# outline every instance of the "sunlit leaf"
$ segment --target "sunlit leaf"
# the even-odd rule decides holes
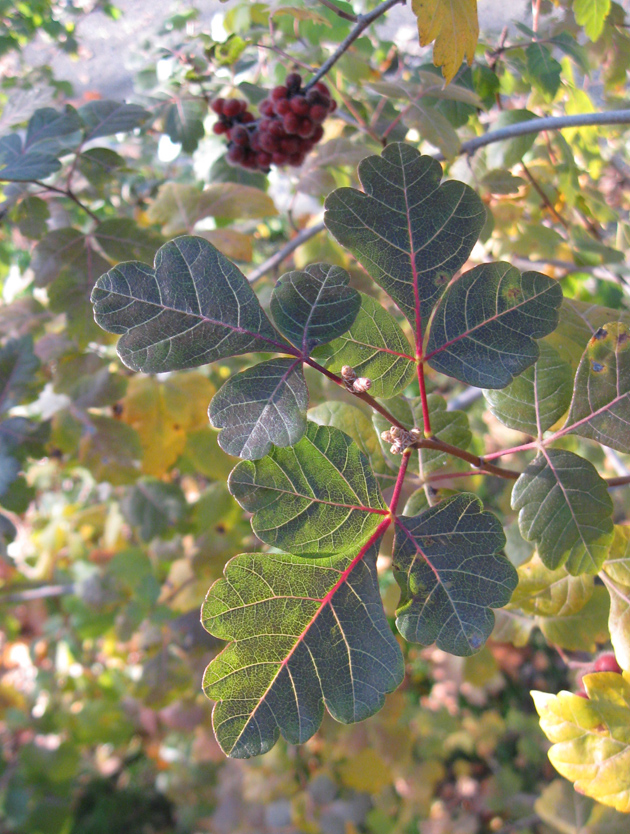
[[[480,264],[450,284],[436,306],[429,333],[426,360],[434,369],[467,383],[485,388],[503,388],[537,360],[539,352],[535,339],[540,339],[556,328],[563,291],[558,283],[542,273],[526,272],[522,274],[507,263]]]
[[[630,328],[622,322],[609,322],[595,332],[588,344],[577,371],[573,399],[565,428],[572,433],[592,439],[623,452],[630,453]]]
[[[500,552],[506,541],[499,521],[493,514],[483,511],[480,500],[468,492],[445,500],[414,518],[402,516],[397,519],[393,559],[395,575],[402,592],[397,614],[397,627],[405,639],[427,645],[435,642],[438,648],[456,655],[470,655],[481,649],[494,627],[494,616],[491,609],[506,606],[517,583],[516,570]]]
[[[484,395],[489,404],[492,414],[509,427],[530,435],[536,436],[550,428],[565,414],[569,406],[573,392],[573,373],[569,364],[562,361],[556,350],[544,340],[539,343],[540,355],[536,363],[515,379],[512,383],[502,390],[486,390]]]
[[[268,456],[258,461],[243,461],[230,474],[229,489],[242,507],[253,514],[252,529],[262,541],[284,550],[315,557],[331,556],[354,547],[374,532],[387,511],[367,459],[349,437],[336,428],[319,426],[309,422],[306,434],[296,445],[288,449],[274,448]]]
[[[573,6],[573,10],[577,24],[584,26],[587,35],[591,41],[597,41],[603,30],[605,20],[609,13],[611,6],[611,0],[574,0]]]
[[[567,617],[582,610],[593,594],[594,582],[593,576],[586,574],[576,577],[569,574],[564,566],[552,571],[543,564],[536,554],[532,559],[518,568],[518,585],[511,600],[511,606],[521,609],[524,613],[546,617],[554,616]]]
[[[630,812],[630,738],[628,732],[630,721],[630,685],[624,676],[611,672],[584,675],[582,682],[589,697],[585,699],[564,691],[556,695],[536,691],[532,693],[543,731],[553,745],[549,751],[550,761],[560,774],[575,783],[576,790],[624,813]]]
[[[406,144],[392,143],[386,147],[381,156],[370,156],[360,163],[358,171],[365,194],[353,188],[341,188],[329,195],[326,201],[325,224],[339,242],[353,253],[372,277],[393,299],[407,318],[421,342],[422,327],[449,280],[466,262],[486,219],[484,204],[471,188],[457,181],[449,181],[440,185],[442,170],[439,163]]]
[[[121,360],[132,369],[147,372],[159,372],[195,367],[229,356],[260,350],[285,352],[285,343],[266,317],[251,287],[235,265],[202,238],[182,237],[163,245],[155,256],[155,269],[139,262],[127,262],[113,268],[98,280],[92,294],[96,322],[106,330],[121,335],[117,348]]]
[[[233,642],[206,669],[203,685],[207,696],[218,702],[213,711],[213,726],[220,745],[227,754],[241,759],[269,751],[280,734],[291,743],[303,743],[319,728],[325,709],[337,720],[347,724],[365,719],[383,706],[384,695],[399,686],[404,674],[402,655],[383,612],[375,569],[378,541],[372,537],[352,551],[315,561],[284,554],[243,554],[228,562],[223,578],[210,589],[202,610],[202,624],[213,635]]]
[[[219,435],[219,445],[229,454],[251,460],[262,458],[269,452],[273,445],[283,447],[296,445],[306,430],[306,412],[308,405],[308,391],[303,376],[301,359],[280,358],[260,363],[230,378],[213,398],[209,411],[209,417],[213,427],[222,429]]]
[[[426,46],[434,41],[433,61],[436,66],[441,66],[447,83],[453,79],[465,58],[470,65],[473,60],[479,34],[479,26],[477,12],[477,0],[412,0],[412,10],[418,19],[418,27],[421,46]]]
[[[275,285],[272,294],[270,308],[276,325],[280,332],[307,356],[313,348],[339,337],[351,327],[357,315],[361,302],[360,294],[348,285],[349,274],[339,267],[326,264],[312,264],[303,271],[296,271],[284,274]]]
[[[605,572],[604,580],[610,596],[610,610],[609,627],[611,639],[617,660],[621,667],[630,671],[630,527],[622,526],[615,526],[615,535],[603,568]]]
[[[207,378],[196,372],[172,376],[160,383],[155,378],[131,377],[127,394],[122,403],[122,419],[137,431],[142,447],[142,472],[157,477],[163,476],[171,468],[185,448],[189,434],[207,425],[207,408],[216,388]]]

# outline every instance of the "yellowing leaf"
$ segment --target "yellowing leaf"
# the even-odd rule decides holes
[[[458,71],[464,58],[471,64],[473,60],[479,33],[477,10],[477,0],[412,0],[412,9],[418,18],[418,27],[421,45],[425,46],[434,41],[433,61],[436,66],[441,66],[446,82],[450,82]]]
[[[556,695],[534,691],[532,694],[544,733],[553,744],[549,752],[550,761],[561,775],[575,783],[576,790],[624,813],[630,813],[630,676],[608,672],[584,675],[583,683],[590,698],[586,699],[565,691]]]
[[[200,231],[196,233],[207,240],[221,252],[229,258],[238,261],[251,262],[253,255],[252,237],[236,230],[227,228],[215,229],[217,230]]]
[[[166,473],[184,450],[189,432],[205,427],[208,423],[207,411],[208,405],[215,391],[213,384],[199,372],[175,375],[162,383],[151,377],[133,377],[130,381],[127,395],[123,401],[122,419],[138,432],[143,450],[142,471],[146,474],[160,477]]]
[[[377,794],[392,782],[392,775],[389,768],[376,751],[370,748],[362,750],[355,756],[343,763],[340,768],[341,781],[347,787],[355,790],[372,794]]]

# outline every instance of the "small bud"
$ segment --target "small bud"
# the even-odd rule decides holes
[[[341,375],[342,379],[346,382],[351,382],[356,381],[357,377],[356,373],[352,367],[348,365],[344,365],[341,369]]]
[[[415,427],[410,430],[410,434],[413,438],[414,442],[418,440],[422,437],[423,431]]]
[[[391,443],[393,440],[390,430],[385,430],[380,435],[382,440],[386,442]]]
[[[364,393],[368,391],[372,384],[371,379],[367,378],[356,378],[352,384],[352,390],[356,393]]]

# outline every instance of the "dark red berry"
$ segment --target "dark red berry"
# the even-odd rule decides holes
[[[320,82],[316,82],[313,86],[313,88],[326,97],[330,98],[330,93],[327,87],[324,83]]]
[[[239,119],[241,123],[246,124],[253,122],[256,118],[253,113],[249,112],[250,111],[245,111],[240,115]]]
[[[211,109],[218,115],[222,115],[223,112],[224,100],[223,98],[218,98],[213,100],[210,104]]]
[[[287,159],[286,155],[278,151],[272,154],[272,161],[274,165],[284,165]]]
[[[621,674],[623,670],[619,665],[614,654],[612,653],[606,653],[599,656],[595,661],[593,665],[593,672],[613,672]]]
[[[243,125],[237,125],[231,129],[229,136],[231,140],[238,145],[245,146],[249,145],[249,140],[250,136],[248,131]]]
[[[262,150],[266,152],[272,153],[276,151],[280,150],[280,140],[276,137],[268,133],[264,133],[259,136],[259,145]]]
[[[322,138],[324,134],[324,130],[321,125],[317,125],[311,138],[310,141],[314,144],[318,143]]]
[[[329,107],[329,113],[334,113],[337,108],[337,102],[333,99],[331,99]]]
[[[303,163],[305,156],[301,153],[290,156],[288,160],[288,164],[292,166],[299,167]]]
[[[326,118],[328,114],[328,108],[323,105],[319,104],[315,104],[309,107],[308,113],[309,117],[315,122],[319,123],[323,122]]]
[[[270,117],[274,115],[274,108],[272,102],[268,99],[264,99],[261,103],[259,107],[260,112],[262,116]]]
[[[289,93],[295,94],[300,88],[302,79],[298,73],[291,73],[285,78],[285,83]]]
[[[314,132],[315,128],[314,124],[310,119],[306,118],[302,118],[300,122],[299,126],[296,132],[302,138],[306,139],[312,136]]]
[[[254,131],[250,138],[250,147],[255,153],[263,149],[260,143],[261,139],[260,131]]]
[[[272,158],[272,154],[262,151],[258,152],[256,157],[257,163],[261,168],[267,168],[271,164]]]
[[[289,155],[295,154],[299,152],[301,147],[301,141],[296,137],[287,137],[281,140],[280,150],[285,153]]]
[[[274,88],[271,93],[271,98],[277,101],[282,99],[286,99],[288,91],[286,86],[281,85]]]
[[[271,135],[280,138],[284,137],[286,135],[282,120],[273,120],[272,124],[269,126],[268,131]]]
[[[213,126],[213,132],[218,135],[221,135],[226,133],[228,129],[227,125],[222,122],[216,122]]]
[[[309,111],[310,107],[308,102],[305,97],[301,96],[294,96],[290,102],[291,110],[298,115],[303,116],[307,115]]]
[[[234,99],[229,99],[224,102],[223,107],[223,113],[227,118],[231,119],[241,113],[241,101]]]
[[[285,99],[281,99],[281,100],[274,102],[274,107],[275,111],[278,115],[283,116],[290,112],[291,112],[291,104],[289,100]]]
[[[283,125],[286,132],[290,134],[295,134],[297,133],[301,123],[300,117],[295,114],[291,112],[284,116],[283,121]]]
[[[229,148],[227,155],[227,159],[230,164],[236,165],[243,164],[246,157],[246,152],[244,148],[237,145],[233,145],[233,146]]]

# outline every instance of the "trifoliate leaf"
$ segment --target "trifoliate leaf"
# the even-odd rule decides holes
[[[595,332],[588,344],[578,368],[570,411],[563,432],[577,434],[626,453],[630,453],[630,328],[622,322],[609,322]]]
[[[436,307],[431,324],[425,358],[432,368],[467,383],[484,388],[503,388],[538,359],[539,351],[535,341],[553,331],[558,321],[558,312],[562,299],[562,290],[558,283],[542,273],[526,272],[521,275],[518,270],[505,263],[481,264],[465,273],[448,287]]]
[[[559,773],[574,783],[577,791],[590,797],[623,813],[630,813],[630,737],[627,730],[630,725],[630,684],[625,676],[611,672],[587,674],[581,679],[589,698],[585,699],[564,690],[557,695],[535,691],[531,693],[540,718],[541,728],[553,745],[549,751],[550,761]]]
[[[598,572],[606,558],[613,535],[612,511],[613,505],[606,484],[589,461],[571,452],[557,449],[545,449],[525,470],[515,484],[512,495],[512,508],[519,511],[519,527],[524,539],[537,542],[538,552],[543,562],[551,571],[565,564],[572,575]]]
[[[206,695],[217,702],[213,712],[213,729],[224,752],[232,757],[244,758],[264,753],[274,745],[280,734],[290,743],[304,743],[319,728],[325,708],[337,720],[345,724],[363,720],[382,708],[385,693],[393,691],[402,681],[404,670],[402,655],[385,616],[379,594],[375,565],[380,535],[374,533],[353,551],[314,561],[287,554],[243,554],[229,561],[223,578],[211,587],[202,610],[202,624],[213,636],[232,641],[206,669],[203,685]]]
[[[121,360],[132,369],[152,373],[195,367],[226,357],[254,351],[272,351],[291,352],[288,345],[271,325],[250,286],[238,268],[203,238],[184,236],[165,244],[156,254],[154,269],[140,262],[127,262],[113,268],[98,280],[92,294],[96,321],[106,331],[122,335],[117,348]]]
[[[260,363],[230,378],[213,398],[209,411],[209,417],[213,427],[222,429],[218,438],[219,446],[229,454],[249,460],[254,460],[264,457],[274,445],[281,447],[294,446],[306,432],[306,412],[308,405],[308,392],[302,370],[302,363],[300,359],[280,358]]]
[[[318,557],[334,555],[354,547],[376,529],[387,511],[367,459],[349,437],[336,428],[319,426],[309,422],[306,434],[295,446],[286,449],[274,448],[270,454],[258,461],[243,461],[232,472],[229,479],[229,489],[241,506],[253,514],[252,529],[261,540],[276,547],[306,556]]]
[[[279,331],[306,355],[317,346],[335,339],[348,330],[354,322],[361,304],[360,293],[348,286],[349,274],[340,267],[327,264],[312,264],[303,271],[293,271],[282,276],[273,289],[270,306],[274,321]]]
[[[540,355],[536,363],[515,379],[512,383],[502,390],[485,390],[484,395],[494,416],[507,426],[530,435],[537,436],[552,427],[568,409],[573,391],[573,373],[570,365],[562,360],[556,350],[544,340],[539,345]]]
[[[327,368],[337,374],[345,364],[351,366],[360,377],[367,377],[373,382],[369,392],[374,396],[387,399],[400,393],[411,381],[415,374],[415,364],[408,341],[397,322],[375,299],[360,292],[361,306],[352,325],[346,333],[316,351],[313,356],[319,360],[324,359]]]
[[[483,511],[481,503],[474,495],[464,493],[448,499],[412,518],[402,516],[397,519],[393,561],[396,578],[401,588],[401,602],[397,612],[397,627],[405,639],[427,645],[435,642],[439,648],[459,656],[471,655],[481,648],[491,633],[494,625],[494,615],[490,609],[507,605],[517,582],[516,570],[500,552],[506,542],[499,520],[491,513]]]

